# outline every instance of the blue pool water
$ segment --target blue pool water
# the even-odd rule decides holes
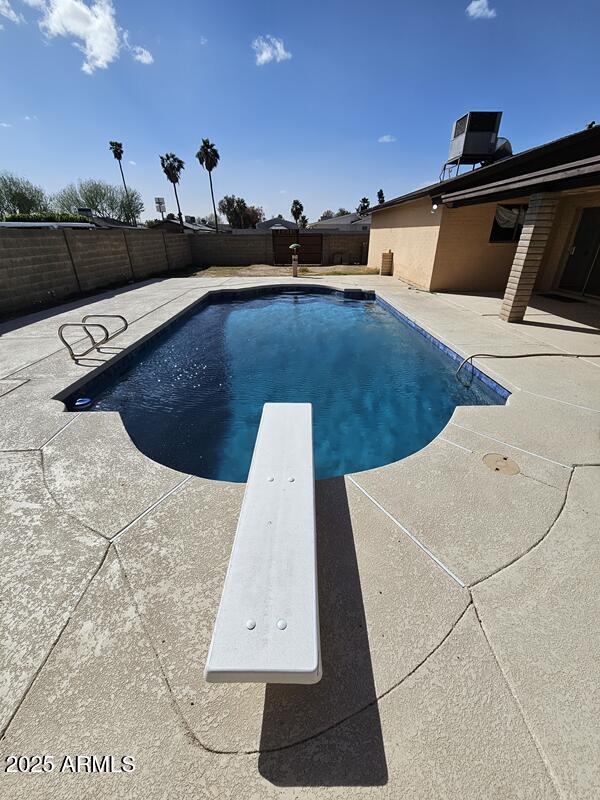
[[[315,469],[319,479],[380,466],[402,458],[424,447],[443,428],[457,405],[503,404],[504,399],[475,378],[468,389],[455,379],[456,363],[421,335],[373,300],[351,300],[341,295],[288,292],[250,298],[215,300],[156,339],[127,372],[96,393],[91,411],[119,411],[134,444],[150,458],[183,472],[215,479],[243,482],[246,478],[264,402],[311,402],[313,407]]]

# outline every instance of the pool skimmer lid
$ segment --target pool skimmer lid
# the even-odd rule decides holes
[[[87,397],[81,397],[76,400],[74,404],[74,408],[79,409],[89,407],[92,403],[92,399]]]
[[[497,453],[489,453],[484,456],[483,459],[484,464],[491,470],[506,475],[513,476],[520,473],[520,469],[517,463],[513,460],[507,457]]]

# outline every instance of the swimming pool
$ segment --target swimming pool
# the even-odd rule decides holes
[[[456,362],[416,330],[371,296],[357,292],[350,298],[339,292],[292,290],[254,292],[253,296],[215,294],[194,313],[177,322],[152,340],[123,374],[107,374],[64,401],[72,408],[76,398],[86,394],[94,399],[89,411],[118,411],[133,442],[148,457],[180,471],[214,479],[245,482],[264,402],[312,402],[316,478],[330,477],[380,466],[407,456],[424,447],[444,427],[457,405],[503,404],[506,398],[475,377],[468,388],[455,379]]]

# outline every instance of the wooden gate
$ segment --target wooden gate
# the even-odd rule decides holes
[[[322,234],[318,233],[290,229],[286,230],[273,230],[273,243],[274,265],[287,265],[291,264],[291,260],[292,252],[289,248],[291,244],[298,243],[301,245],[298,252],[299,258],[299,264],[322,264]]]

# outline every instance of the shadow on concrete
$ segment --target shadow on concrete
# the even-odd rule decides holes
[[[369,643],[351,520],[344,478],[316,482],[320,624],[323,677],[319,684],[311,686],[269,684],[266,688],[258,770],[263,777],[278,786],[373,786],[387,784],[388,775],[370,653]]]
[[[557,330],[561,330],[579,334],[583,334],[600,335],[600,329],[588,327],[581,327],[581,324],[592,325],[590,321],[576,325],[566,325],[528,319],[520,322],[519,324],[524,326]]]
[[[137,282],[132,281],[112,287],[98,288],[84,292],[74,297],[57,301],[49,300],[47,304],[37,304],[36,310],[28,312],[17,312],[8,315],[0,316],[0,336],[7,333],[13,332],[25,326],[48,319],[57,315],[73,311],[93,303],[119,296],[148,285],[166,280],[171,276],[163,276],[159,278],[148,278]]]
[[[582,332],[593,332],[569,325],[570,322],[581,325],[600,327],[600,305],[588,301],[582,297],[576,302],[562,302],[540,295],[533,295],[528,306],[529,311],[538,311],[559,318],[565,325],[529,319],[519,324],[528,324],[534,326],[553,328]]]

